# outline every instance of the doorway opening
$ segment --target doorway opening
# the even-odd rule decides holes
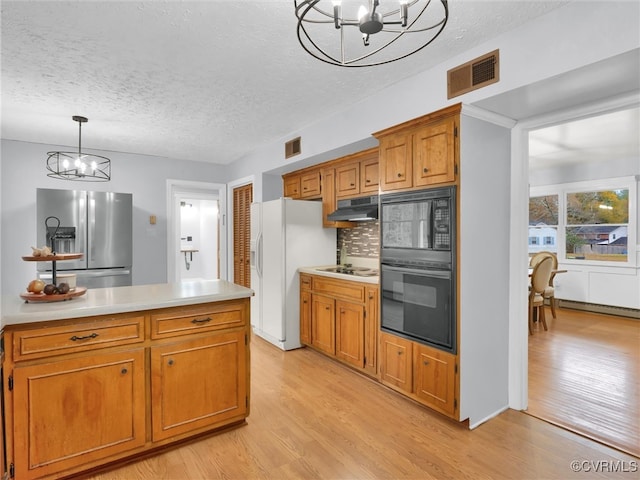
[[[549,328],[546,332],[540,328],[527,339],[528,364],[527,379],[528,402],[526,413],[633,455],[639,455],[640,425],[638,407],[640,376],[637,347],[640,336],[640,323],[628,318],[566,308],[557,308],[557,319],[547,313]],[[637,169],[628,165],[638,159],[637,123],[638,119],[637,107],[619,106],[577,117],[588,121],[555,121],[535,139],[538,156],[533,153],[533,142],[528,142],[528,183],[537,202],[532,206],[536,209],[541,198],[547,206],[547,220],[534,226],[530,222],[528,237],[529,253],[537,248],[537,238],[542,249],[558,253],[560,260],[583,260],[588,263],[577,266],[579,271],[595,270],[595,275],[587,277],[592,281],[605,273],[604,267],[592,266],[599,260],[610,260],[611,253],[605,258],[571,257],[576,247],[569,243],[570,228],[565,228],[564,222],[569,206],[563,206],[564,197],[560,198],[560,208],[548,198],[535,194],[587,182],[608,182],[614,177],[640,174]],[[589,300],[589,282],[580,282],[586,276],[570,272],[573,283],[564,278],[555,286],[556,296],[568,298],[567,305]],[[615,306],[616,287],[605,285],[597,290],[603,303]],[[631,208],[631,229],[625,231],[625,247],[628,233],[631,245],[635,245],[635,208]],[[610,247],[610,242],[600,238],[589,244],[583,241],[591,249]],[[609,227],[599,220],[597,229],[619,231],[620,227]],[[573,219],[582,210],[573,202],[570,213]],[[635,195],[629,195],[630,207],[634,204]],[[529,132],[545,125],[538,122]],[[582,226],[578,233],[589,232],[588,228]],[[572,193],[566,197],[571,199],[578,194]],[[539,236],[534,232],[546,232]]]
[[[168,219],[167,238],[167,277],[169,282],[180,282],[186,280],[204,280],[227,279],[226,185],[174,180],[167,180],[167,215]]]

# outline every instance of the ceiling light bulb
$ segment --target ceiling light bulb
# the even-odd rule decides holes
[[[92,161],[91,163],[91,167],[94,172],[97,168],[97,163],[96,161]]]
[[[80,167],[82,163],[80,160],[80,158],[76,158],[74,164],[75,167]]]
[[[332,4],[334,7],[342,5],[341,4],[341,0],[332,0]]]
[[[80,169],[82,173],[84,173],[86,169],[86,164],[84,162],[80,162]]]
[[[62,163],[62,165],[64,169],[68,169],[69,165],[69,161],[66,159],[64,159]]]

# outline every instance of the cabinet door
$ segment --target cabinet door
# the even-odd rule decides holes
[[[416,381],[415,386],[415,394],[422,402],[447,415],[453,416],[457,407],[457,402],[455,397],[456,389],[456,356],[424,345],[415,344],[414,348]]]
[[[292,198],[297,199],[301,198],[301,179],[299,175],[294,175],[296,176],[284,177],[284,196]]]
[[[103,354],[95,354],[91,356],[23,367],[19,366],[14,369],[14,458],[16,478],[29,479],[51,475],[144,445],[146,440],[145,425],[145,373],[144,350],[140,348],[131,351]]]
[[[334,299],[320,295],[313,294],[312,297],[312,310],[311,335],[312,345],[325,352],[334,355],[335,353],[335,303]]]
[[[413,385],[412,384],[413,363],[412,352],[412,342],[405,339],[384,333],[382,332],[380,342],[380,369],[382,382],[406,392],[411,393]]]
[[[300,316],[300,340],[302,344],[310,345],[312,341],[311,324],[311,315],[312,311],[311,302],[311,292],[303,290],[300,294],[300,309],[301,307]]]
[[[336,194],[337,198],[342,198],[356,196],[360,193],[360,163],[350,163],[350,164],[338,166],[335,170],[336,178]]]
[[[327,216],[335,211],[337,207],[337,201],[335,189],[335,168],[324,168],[322,171],[322,183],[323,227],[334,228],[345,228],[354,227],[356,224],[352,222],[341,221],[337,222],[328,220]]]
[[[407,188],[412,186],[412,143],[410,135],[398,134],[380,138],[380,156],[379,160],[380,178],[380,190],[385,191]]]
[[[454,135],[455,129],[455,118],[446,118],[446,119],[419,129],[413,136],[414,170],[414,186],[426,186],[439,183],[455,181],[455,139]]]
[[[366,292],[366,309],[364,329],[365,341],[364,346],[365,364],[364,369],[375,376],[377,373],[377,351],[379,323],[378,306],[379,297],[378,296],[378,289],[373,287],[367,287]]]
[[[374,158],[362,161],[360,167],[360,193],[368,193],[377,194],[379,186],[379,165],[377,151]]]
[[[341,301],[336,302],[336,356],[341,359],[357,367],[364,368],[364,306]]]
[[[300,182],[301,192],[300,197],[302,198],[319,197],[321,194],[321,179],[320,170],[315,171],[311,172],[301,175]]]
[[[245,330],[218,334],[151,348],[151,385],[152,433],[153,442],[198,430],[203,430],[230,422],[237,417],[239,421],[244,417],[248,408],[247,385],[247,352]]]

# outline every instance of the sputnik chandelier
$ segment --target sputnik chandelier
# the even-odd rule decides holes
[[[427,46],[441,33],[448,21],[448,0],[294,0],[295,12],[298,19],[297,34],[299,42],[306,51],[317,59],[330,64],[346,67],[362,67],[379,65],[399,60],[415,53]]]
[[[47,176],[60,179],[98,182],[109,181],[111,176],[111,162],[109,158],[81,152],[81,129],[82,123],[88,122],[87,117],[77,116],[71,118],[79,124],[79,129],[78,152],[71,152],[53,151],[47,153],[47,168],[50,172]]]

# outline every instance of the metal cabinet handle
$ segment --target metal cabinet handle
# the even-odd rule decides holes
[[[75,335],[70,338],[71,341],[78,341],[90,339],[93,339],[99,336],[97,333],[92,333],[92,334],[85,336],[77,336]]]
[[[370,179],[366,179],[366,183],[371,183],[371,180]]]
[[[427,173],[428,172],[428,168],[426,167],[423,168],[423,173]]]
[[[403,351],[398,351],[397,353],[398,355],[402,355],[403,353]]]
[[[423,365],[427,366],[428,364],[429,366],[429,361],[425,361],[427,360],[423,361]]]
[[[168,365],[170,366],[174,365],[174,361],[173,359],[169,359],[168,361]]]
[[[121,370],[121,374],[123,374],[123,375],[128,373],[128,372],[127,368],[122,368]]]
[[[402,176],[402,173],[398,173],[397,176],[399,178],[403,177]]]
[[[210,317],[206,317],[208,318],[200,319],[196,319],[194,318],[191,322],[191,323],[196,324],[200,324],[209,322],[213,319]]]

